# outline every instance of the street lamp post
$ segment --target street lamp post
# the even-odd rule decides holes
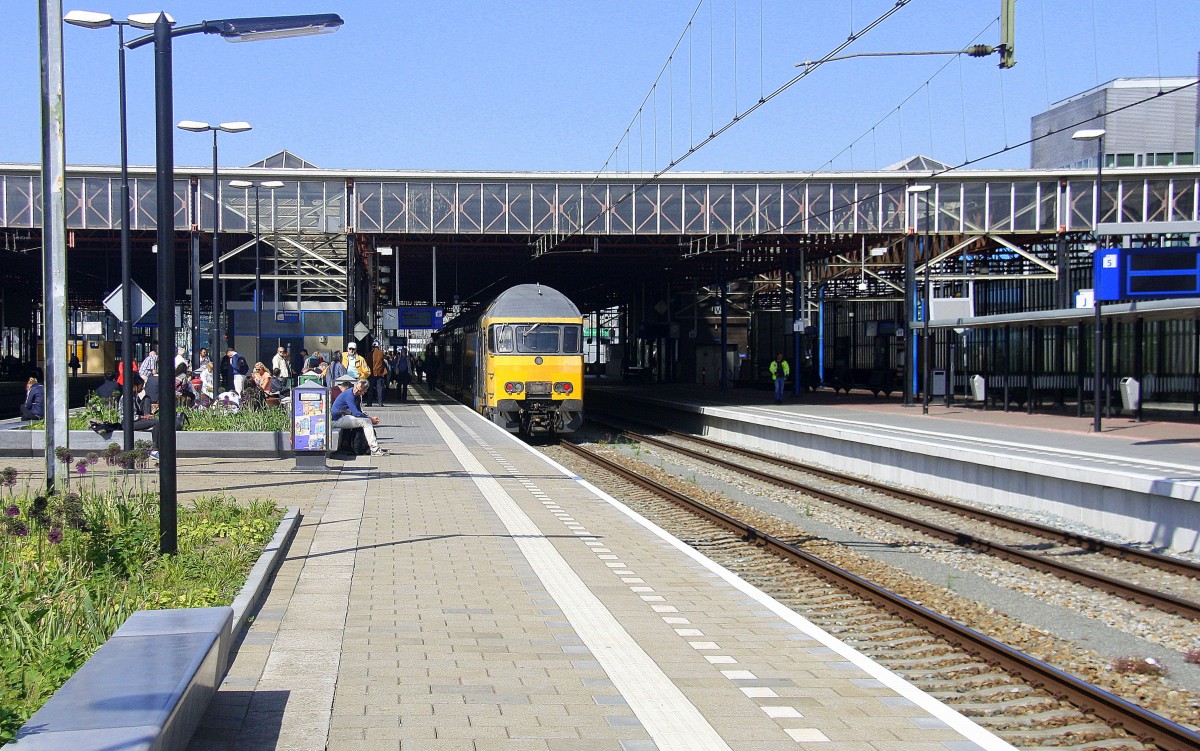
[[[255,210],[254,214],[255,252],[254,309],[255,317],[255,362],[261,361],[262,317],[261,267],[261,256],[260,247],[261,243],[260,222],[260,189],[265,188],[272,191],[284,186],[283,181],[261,181],[257,182],[240,180],[231,180],[229,186],[248,190],[253,187]]]
[[[171,59],[172,39],[177,36],[199,33],[218,34],[230,41],[252,41],[336,31],[344,23],[337,14],[226,19],[208,21],[172,29],[173,21],[166,13],[153,14],[154,33],[129,42],[126,48],[133,49],[153,43],[155,54],[156,167],[158,193],[157,223],[159,251],[158,268],[159,278],[158,293],[160,345],[174,346],[175,330],[173,313],[175,294],[174,263],[174,217]],[[160,551],[166,555],[177,551],[177,476],[174,378],[160,379],[159,481],[160,485]],[[130,22],[138,27],[143,19],[130,16]]]
[[[221,208],[220,199],[220,186],[218,172],[218,132],[236,133],[251,130],[252,126],[245,121],[230,122],[217,125],[194,121],[184,120],[177,124],[178,128],[192,132],[212,131],[213,222],[212,249],[212,299],[213,311],[210,323],[210,339],[209,348],[215,358],[217,352],[221,351],[220,333],[221,295],[219,238]],[[219,384],[219,369],[215,369],[214,376]],[[194,272],[199,277],[198,259]],[[194,367],[199,364],[194,353]],[[193,353],[198,350],[193,344]],[[194,322],[194,328],[199,323]]]
[[[1103,347],[1102,334],[1102,316],[1098,285],[1093,283],[1094,331],[1093,343],[1094,345],[1093,432],[1097,433],[1101,432],[1101,403],[1102,393],[1101,382],[1102,378],[1101,351]],[[1072,133],[1072,139],[1082,142],[1096,141],[1097,147],[1096,153],[1097,167],[1094,190],[1094,212],[1093,233],[1097,240],[1097,252],[1099,239],[1098,229],[1101,213],[1102,172],[1103,164],[1103,140],[1106,133],[1106,129],[1084,129]]]
[[[930,266],[931,254],[929,248],[930,231],[929,222],[929,196],[925,196],[924,225],[924,286],[922,298],[922,407],[923,414],[927,414],[930,398],[930,346],[929,331],[930,313],[929,309],[930,297]],[[932,190],[932,185],[911,185],[906,189],[908,194],[914,196],[914,208],[915,210],[915,200]],[[911,288],[915,281],[915,275],[911,266],[910,259],[906,259],[906,285]],[[909,356],[909,362],[915,365],[915,357]],[[908,346],[912,346],[911,340]]]

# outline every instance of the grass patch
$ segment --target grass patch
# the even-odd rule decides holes
[[[179,408],[178,412],[183,418],[183,431],[287,432],[291,430],[290,417],[286,410],[278,405],[270,405],[254,410],[242,410],[234,412],[219,404],[211,408]],[[68,430],[89,430],[89,421],[120,423],[120,411],[112,402],[100,399],[93,394],[89,397],[85,408],[73,410],[68,414]],[[44,430],[45,420],[31,422],[27,428],[33,430]]]
[[[115,451],[106,459],[115,470],[103,481],[88,469],[100,462],[95,453],[75,464],[77,477],[50,496],[15,492],[16,472],[10,467],[0,472],[0,487],[5,488],[0,509],[0,744],[11,740],[18,729],[107,639],[135,610],[230,605],[284,514],[272,501],[240,504],[226,495],[212,495],[178,510],[178,554],[162,557],[158,552],[158,494],[145,473],[116,472],[125,456]],[[70,465],[76,459],[65,452],[59,458]]]

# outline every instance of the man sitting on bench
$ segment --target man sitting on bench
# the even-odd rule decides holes
[[[355,382],[352,388],[344,391],[336,397],[331,408],[332,426],[341,429],[362,428],[364,434],[370,447],[370,456],[385,456],[389,454],[387,450],[380,447],[373,427],[378,424],[379,418],[369,416],[362,412],[358,405],[358,399],[369,390],[369,381],[361,379]]]

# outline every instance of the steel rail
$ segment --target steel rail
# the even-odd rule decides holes
[[[913,518],[898,512],[883,509],[845,495],[801,482],[780,477],[649,436],[623,430],[627,436],[638,441],[651,444],[773,484],[818,498],[891,523],[895,523],[961,546],[982,552],[1169,613],[1193,620],[1200,620],[1200,603],[1121,580],[941,525]],[[837,477],[838,481],[873,487],[875,484],[848,477]],[[904,500],[915,500],[902,491],[891,487],[888,494]],[[806,471],[793,463],[788,468]],[[715,447],[725,451],[725,446],[715,443]]]
[[[573,454],[715,523],[730,530],[742,539],[816,571],[824,578],[876,604],[906,621],[925,629],[978,658],[1020,676],[1026,682],[1099,717],[1164,751],[1193,751],[1200,746],[1200,735],[1161,716],[1125,700],[920,605],[824,560],[803,551],[686,495],[640,475],[602,456],[564,440],[559,445]]]
[[[871,480],[817,467],[739,447],[725,444],[703,437],[663,430],[664,434],[690,441],[716,450],[725,451],[797,471],[867,488],[906,501],[913,502],[1024,533],[1067,544],[1092,552],[1127,561],[1186,577],[1200,579],[1200,564],[1076,533],[935,497],[914,491],[906,490]],[[588,417],[593,421],[629,433],[622,427]],[[640,439],[650,442],[658,440],[641,434]]]

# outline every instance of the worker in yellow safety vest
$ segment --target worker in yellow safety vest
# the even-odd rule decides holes
[[[788,362],[784,358],[783,354],[779,353],[769,366],[769,370],[774,387],[774,396],[776,404],[782,402],[785,382],[790,374],[790,367]]]

